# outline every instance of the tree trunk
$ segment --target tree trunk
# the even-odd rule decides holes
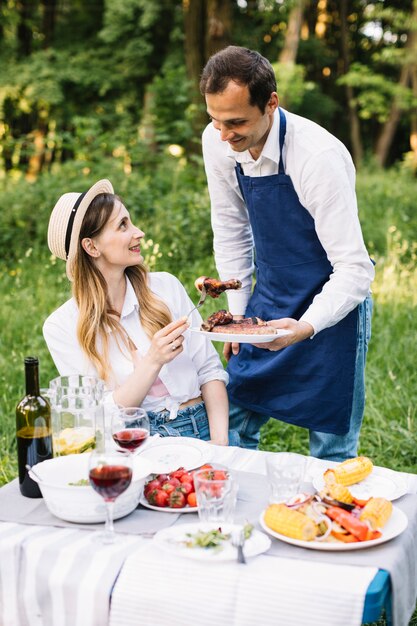
[[[157,145],[155,139],[155,132],[153,120],[153,113],[155,105],[154,102],[154,95],[149,85],[148,85],[145,90],[142,108],[142,117],[139,129],[139,135],[144,144],[154,153],[157,151]]]
[[[306,0],[297,0],[294,6],[290,11],[285,38],[284,46],[279,56],[279,62],[286,64],[295,64],[297,56],[299,44],[301,28],[302,24]]]
[[[199,92],[199,81],[201,70],[204,64],[205,4],[205,0],[183,0],[184,27],[185,33],[185,56],[187,75],[192,84],[192,100],[194,103]]]
[[[398,99],[394,98],[391,107],[389,116],[378,139],[375,150],[375,156],[378,163],[383,167],[386,165],[390,148],[392,144],[402,111],[400,104]],[[417,51],[417,35],[416,30],[410,30],[408,34],[408,39],[405,48],[406,55],[412,50],[413,54],[408,54],[406,61],[401,70],[399,82],[399,85],[404,88],[408,86],[411,80],[414,65],[413,61],[407,60],[412,58]],[[413,24],[417,24],[417,0],[413,1],[413,11],[411,19]]]
[[[363,160],[363,149],[360,130],[360,125],[356,107],[353,88],[346,84],[346,95],[348,107],[350,134],[353,158],[356,167],[360,167]],[[349,70],[350,63],[349,54],[349,48],[347,16],[347,0],[341,0],[340,9],[341,26],[340,30],[343,62],[343,73],[346,74]]]
[[[32,21],[36,5],[36,0],[20,0],[17,4],[17,9],[19,16],[19,20],[17,28],[18,51],[19,55],[24,57],[29,56],[32,50]]]
[[[43,48],[45,49],[49,48],[53,41],[55,26],[56,16],[57,0],[42,0],[43,11],[42,24],[42,32],[44,37],[43,42]]]
[[[416,173],[417,171],[417,111],[413,110],[411,117],[410,143],[410,145],[413,156],[413,162]],[[411,79],[413,94],[417,100],[417,65],[414,65],[412,70]]]
[[[211,56],[231,43],[230,35],[231,31],[232,15],[232,5],[231,0],[206,0],[206,29],[205,40],[204,63]]]
[[[193,108],[192,126],[193,130],[193,138],[187,149],[195,153],[200,153],[200,134],[208,120],[205,110],[204,101],[199,90],[200,76],[205,63],[210,56],[230,43],[230,36],[232,8],[232,0],[183,0],[184,27],[185,37],[185,51],[187,75],[190,81],[190,98]]]

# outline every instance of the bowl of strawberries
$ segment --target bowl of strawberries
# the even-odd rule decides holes
[[[145,484],[142,497],[140,502],[144,507],[165,512],[184,513],[193,512],[197,512],[197,505],[194,481],[194,473],[199,470],[204,469],[210,470],[214,467],[208,463],[194,470],[188,471],[182,467],[175,470],[169,473],[159,474],[153,474]]]

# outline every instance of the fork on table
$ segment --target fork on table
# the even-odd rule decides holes
[[[194,310],[198,310],[204,303],[207,296],[207,292],[205,287],[202,284],[201,294],[200,298],[198,302],[189,312],[186,317],[187,317],[187,320],[191,314]]]
[[[237,559],[238,563],[246,564],[246,560],[244,555],[243,548],[245,541],[245,536],[243,528],[232,531],[231,538],[231,542],[233,547],[237,548]]]

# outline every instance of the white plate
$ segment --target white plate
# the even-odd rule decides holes
[[[370,475],[360,482],[347,487],[353,496],[358,499],[367,499],[371,497],[383,497],[391,501],[399,498],[407,492],[407,486],[405,478],[396,472],[386,468],[374,467]],[[324,485],[323,470],[313,478],[313,485],[317,491],[323,490]],[[329,462],[329,468],[335,467],[339,464]]]
[[[213,528],[218,528],[218,524],[211,524],[193,523],[191,524],[182,524],[178,526],[172,526],[157,532],[154,538],[154,542],[161,548],[175,555],[185,557],[196,560],[202,560],[214,562],[237,560],[237,552],[236,548],[232,546],[230,541],[225,541],[223,549],[220,551],[198,547],[194,548],[189,548],[179,542],[183,539],[185,539],[186,533],[194,533],[201,529],[206,530]],[[271,542],[268,536],[256,530],[253,530],[251,536],[245,543],[243,550],[246,557],[256,556],[268,550],[271,544]],[[224,532],[228,533],[235,529],[240,529],[242,526],[230,524],[222,524],[221,527]]]
[[[262,527],[268,534],[284,542],[300,547],[317,550],[328,551],[344,551],[364,549],[385,543],[401,534],[406,528],[408,524],[407,516],[397,507],[393,507],[393,511],[391,517],[382,531],[382,536],[378,539],[360,542],[351,543],[316,541],[304,541],[291,538],[275,532],[266,525],[264,519],[265,510],[262,513],[259,520]]]
[[[171,472],[182,467],[186,470],[191,470],[201,466],[210,460],[211,456],[210,445],[197,439],[185,437],[162,437],[150,446],[146,447],[143,451],[139,451],[137,455],[149,460],[151,467],[151,472],[157,474]]]
[[[153,505],[147,501],[143,494],[140,499],[140,504],[145,507],[159,512],[172,513],[192,513],[198,511],[198,507],[192,507],[188,506],[181,508],[160,507]]]
[[[240,343],[258,344],[270,342],[281,336],[283,336],[291,333],[292,332],[284,329],[277,329],[275,334],[262,335],[244,334],[230,334],[226,332],[222,333],[218,332],[214,333],[209,331],[203,331],[198,328],[190,328],[191,331],[207,337],[213,341],[225,342]]]

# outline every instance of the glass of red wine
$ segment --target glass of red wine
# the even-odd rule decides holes
[[[106,452],[94,451],[91,454],[89,464],[89,480],[92,487],[104,500],[106,507],[106,515],[105,528],[103,532],[99,533],[98,538],[105,544],[112,544],[116,539],[113,522],[113,516],[114,502],[131,484],[133,471],[132,468],[132,456],[127,450],[104,451]]]
[[[133,452],[139,448],[147,440],[150,431],[149,420],[148,416],[145,410],[139,407],[119,407],[112,415],[112,420],[111,427],[112,437],[115,442],[120,448]]]

